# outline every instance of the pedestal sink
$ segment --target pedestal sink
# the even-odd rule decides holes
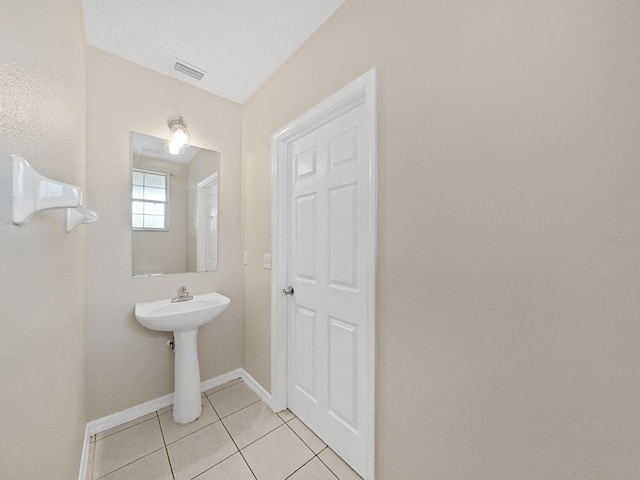
[[[175,355],[175,388],[173,418],[176,423],[185,424],[197,420],[201,414],[200,379],[197,346],[197,335],[199,327],[213,320],[229,306],[230,299],[218,293],[194,295],[192,300],[173,302],[169,299],[151,302],[139,303],[135,305],[135,316],[142,325],[152,330],[167,331],[173,331],[174,335]]]

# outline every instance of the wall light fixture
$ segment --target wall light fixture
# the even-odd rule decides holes
[[[168,124],[170,131],[168,140],[165,143],[165,150],[171,154],[176,155],[181,155],[185,153],[186,148],[191,145],[190,134],[182,117],[180,115],[177,119],[169,121]]]

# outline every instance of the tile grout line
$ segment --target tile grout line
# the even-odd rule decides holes
[[[223,417],[218,414],[216,409],[216,413],[222,421],[223,418],[227,418],[229,417],[258,403],[263,401],[259,399],[250,404],[243,407],[238,410],[231,413]],[[212,406],[213,408],[213,402],[212,402],[207,398]],[[215,411],[215,406],[214,409]]]
[[[296,431],[290,426],[288,421],[284,423],[309,450],[313,453],[313,457],[301,466],[285,479],[285,480],[289,478],[306,465],[311,462],[314,458],[318,458],[323,465],[328,469],[331,474],[333,474],[336,479],[340,480],[334,472],[320,459],[319,454],[321,453],[329,447],[325,444],[324,448],[323,448],[317,453],[304,441],[300,435],[298,435]],[[290,421],[294,419],[291,417]]]
[[[95,435],[96,438],[94,442],[105,439],[117,434],[125,431],[142,424],[147,422],[153,419],[154,418],[149,418],[149,419],[141,421],[135,424],[131,425],[116,432],[104,436],[100,438],[97,438],[97,436],[105,432],[97,432]],[[148,413],[137,418],[141,418],[145,416],[149,415]],[[116,428],[121,425],[117,425],[111,428]],[[157,415],[157,411],[153,412],[150,413],[156,413]],[[136,420],[138,419],[133,419]],[[127,423],[129,422],[124,422]]]
[[[215,424],[217,422],[221,421],[221,420],[215,409],[206,396],[204,398],[206,399],[212,408],[215,414],[217,419],[212,422],[201,427],[167,444],[163,434],[163,440],[166,446],[172,445],[183,439],[200,431],[203,429]],[[165,412],[162,414],[160,414],[156,411],[158,415],[158,420],[162,416],[166,415],[173,412]],[[202,413],[201,416],[196,421],[202,418]],[[161,430],[162,430],[162,426],[160,421]]]
[[[157,410],[155,411],[157,420],[160,428],[161,434],[163,440],[164,448],[168,461],[172,478],[175,480],[175,474],[174,474],[172,466],[170,457],[168,451],[167,444],[165,439],[163,430],[162,425],[160,421],[160,416]]]
[[[316,456],[319,455],[314,451],[312,447],[305,442],[303,438],[290,426],[288,422],[285,422],[285,424],[303,443],[310,450],[311,450],[315,457]],[[316,436],[325,446],[326,449],[327,445],[316,435]],[[325,448],[321,449],[319,453],[324,450],[324,449]],[[302,421],[301,423],[306,427],[306,426]],[[314,435],[315,435],[315,433],[309,429]]]
[[[207,390],[213,390],[214,388],[219,388],[218,390],[209,394],[206,393],[206,391],[202,392],[203,393],[208,397],[209,395],[213,395],[220,392],[239,384],[245,382],[241,379],[235,379],[240,381],[236,382],[223,388],[220,388],[219,387],[221,387],[226,384],[221,385],[217,387],[213,387]],[[225,382],[227,383],[234,382],[235,380],[231,380],[230,382]]]
[[[113,470],[93,480],[98,480],[104,478],[104,477],[122,469],[134,463],[155,453],[166,447],[160,447],[132,461]]]
[[[211,401],[207,395],[205,395],[205,397],[207,401],[213,410],[219,421],[223,420],[222,419],[215,408],[212,401]]]
[[[322,460],[319,455],[326,450],[331,448],[323,442],[325,446],[317,453],[315,453],[311,447],[303,440],[301,436],[297,434],[297,433],[289,424],[289,422],[298,417],[294,415],[294,417],[283,423],[289,427],[289,428],[305,445],[306,446],[314,453],[314,457],[317,457],[324,466],[333,474],[336,479],[340,480],[340,479],[336,473]],[[301,422],[302,424],[306,426],[302,421]],[[311,432],[315,434],[313,431]]]
[[[282,419],[280,419],[283,423],[265,433],[249,443],[243,447],[242,448],[244,449],[260,440],[276,430],[280,428],[286,424]],[[225,427],[226,429],[226,425],[222,422]],[[228,415],[230,416],[224,418],[228,418],[232,415]]]
[[[319,455],[326,450],[330,448],[328,446],[324,446],[326,447],[320,451],[316,456],[321,463],[325,466],[330,473],[334,475],[334,476],[337,480],[341,480],[338,476],[322,459]]]
[[[238,446],[236,442],[219,415],[212,402],[210,400],[210,402],[216,413],[220,418],[220,422],[237,449],[239,453],[245,464],[255,479],[257,480],[257,476],[256,475],[244,456],[241,450]]]
[[[168,453],[168,446],[172,445],[198,432],[219,422],[224,426],[217,412],[206,395],[200,398],[206,399],[211,406],[217,418],[218,419],[211,423],[204,426],[168,444],[167,444],[163,434],[163,441],[165,445],[165,449],[168,457],[172,475],[175,480],[175,474],[174,474],[169,454]],[[192,480],[200,476],[212,468],[218,465],[232,456],[236,453],[239,453],[239,449],[238,452],[234,452],[234,453],[216,463],[202,472],[195,476]],[[166,412],[161,415],[156,411],[158,418],[163,415],[171,412]],[[163,433],[161,424],[160,422],[161,432]]]
[[[315,455],[310,458],[309,460],[299,467],[296,470],[286,477],[285,476],[285,480],[289,479],[309,463],[315,458]]]
[[[219,461],[202,472],[197,474],[196,476],[191,479],[192,480],[197,480],[197,478],[201,476],[215,467],[219,465],[233,456],[238,453],[240,452],[238,451],[239,452],[235,452]]]
[[[341,480],[339,476],[326,464],[319,456],[319,454],[317,456],[318,458],[325,467],[339,480]],[[320,452],[319,453],[321,453],[325,451],[326,449],[330,449],[328,446]],[[335,452],[333,452],[336,456]]]
[[[216,423],[221,421],[222,420],[218,419],[195,430],[167,444],[165,443],[166,447],[174,444],[202,430],[215,424]]]
[[[277,415],[281,418],[283,422],[288,423],[298,417],[292,414],[292,418],[288,419],[290,420],[285,420],[280,414],[280,412],[276,412]]]

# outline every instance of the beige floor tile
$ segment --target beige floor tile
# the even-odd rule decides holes
[[[253,475],[239,452],[233,455],[197,477],[193,480],[255,480]]]
[[[199,419],[194,422],[184,425],[179,425],[174,422],[173,417],[173,412],[168,412],[163,414],[159,417],[165,442],[167,445],[200,429],[219,420],[217,415],[208,400],[206,398],[202,400],[202,413]]]
[[[287,426],[283,425],[241,451],[258,480],[282,480],[297,470],[315,455]]]
[[[237,449],[221,422],[217,422],[202,429],[175,442],[167,447],[174,474],[176,480],[189,480],[235,453]]]
[[[233,414],[222,420],[227,428],[231,436],[239,448],[241,449],[283,424],[283,420],[262,402],[258,402]]]
[[[120,432],[96,441],[94,461],[94,479],[99,478],[152,452],[164,446],[159,423],[157,417],[138,424]]]
[[[336,480],[337,478],[318,458],[314,458],[299,470],[289,477],[288,480]]]
[[[277,414],[284,420],[282,421],[288,422],[293,419],[297,418],[289,409],[285,409]]]
[[[318,455],[318,456],[327,467],[341,480],[362,480],[360,476],[354,471],[336,454],[329,448],[327,448]]]
[[[95,438],[99,439],[104,438],[124,430],[138,424],[156,417],[156,413],[152,411],[152,413],[142,416],[133,420],[117,426],[103,432],[98,433]]]
[[[213,394],[208,397],[219,416],[223,418],[241,409],[254,403],[260,399],[245,383],[239,383],[235,385]]]
[[[238,378],[225,383],[216,387],[214,387],[205,391],[206,396],[207,395],[211,395],[218,392],[244,381],[240,378]]]
[[[173,478],[167,456],[166,450],[163,448],[140,459],[101,478],[100,480],[173,480]]]
[[[287,423],[293,430],[314,453],[317,454],[326,448],[326,444],[312,431],[302,422],[298,418],[294,418]]]

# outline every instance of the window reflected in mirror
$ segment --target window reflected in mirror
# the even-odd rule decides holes
[[[155,172],[142,170],[134,168],[132,174],[132,228],[139,231],[148,230],[166,230],[166,216],[168,200],[167,197],[169,175],[162,172]]]

